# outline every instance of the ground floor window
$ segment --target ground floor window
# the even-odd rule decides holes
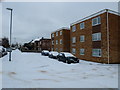
[[[56,48],[56,51],[58,51],[58,48]]]
[[[63,51],[61,47],[60,50],[61,53]]]
[[[55,48],[52,48],[52,52],[54,49]]]
[[[97,57],[101,57],[101,49],[93,49],[92,52],[92,56]]]
[[[72,48],[72,54],[76,54],[76,49],[74,48]]]
[[[85,50],[84,49],[80,49],[80,55],[84,55],[85,54]]]

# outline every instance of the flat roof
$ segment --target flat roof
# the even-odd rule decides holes
[[[93,14],[81,19],[70,24],[70,26],[72,26],[76,24],[86,20],[91,18],[97,16],[106,12],[114,14],[120,16],[120,13],[109,9],[106,9],[102,10]]]
[[[52,33],[65,29],[65,30],[69,30],[71,29],[67,27],[64,27],[60,28],[52,32],[50,33]]]

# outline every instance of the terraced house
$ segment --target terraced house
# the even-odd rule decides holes
[[[51,48],[52,51],[65,52],[70,52],[70,29],[68,28],[62,27],[64,28],[61,28],[57,30],[56,31],[51,33],[51,45],[52,43]]]
[[[70,48],[70,52],[80,59],[90,61],[105,63],[120,63],[120,39],[120,24],[120,14],[116,12],[111,10],[105,9],[82,19],[75,22],[70,25],[70,41],[71,39]]]

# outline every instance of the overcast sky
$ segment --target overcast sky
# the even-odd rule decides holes
[[[2,4],[2,36],[5,37],[3,36],[9,37],[9,25],[10,11],[6,10],[7,7],[15,9],[13,11],[13,21],[12,38],[12,42],[16,41],[20,43],[22,42],[22,43],[30,41],[33,39],[40,37],[50,38],[50,33],[62,27],[69,27],[71,23],[90,15],[103,9],[109,9],[113,10],[118,11],[118,3],[116,2],[77,2],[73,3],[67,2],[59,3],[61,2],[52,3],[54,2],[30,2],[22,2],[5,2],[3,3]]]

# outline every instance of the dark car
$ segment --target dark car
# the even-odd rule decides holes
[[[70,64],[73,63],[79,63],[79,59],[75,57],[75,56],[70,53],[66,52],[62,52],[60,53],[59,53],[57,57],[58,57],[58,61],[62,61],[62,62]]]
[[[0,47],[0,57],[2,57],[6,55],[7,55],[7,51],[5,50],[6,49],[1,46]]]
[[[41,55],[48,56],[49,55],[49,51],[47,50],[43,50],[41,53]]]
[[[49,58],[57,59],[57,57],[59,53],[55,51],[51,51],[50,53],[49,51]]]

